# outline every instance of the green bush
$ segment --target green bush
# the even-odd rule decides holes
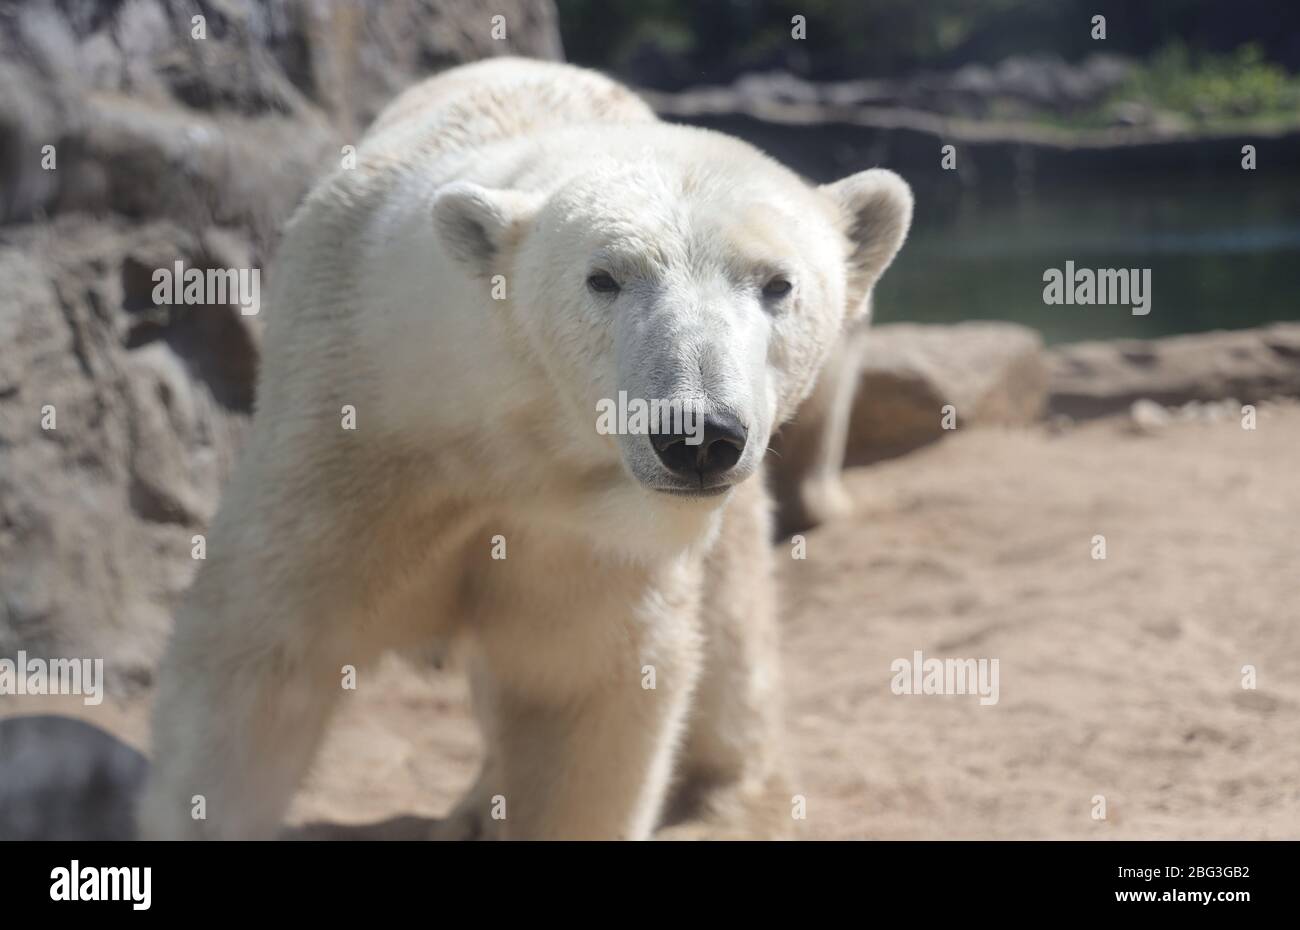
[[[1252,44],[1241,45],[1233,54],[1192,56],[1182,43],[1171,43],[1138,67],[1120,97],[1140,100],[1159,108],[1179,112],[1201,121],[1286,114],[1294,115],[1300,106],[1300,80],[1290,77],[1283,68],[1266,60],[1259,46]]]

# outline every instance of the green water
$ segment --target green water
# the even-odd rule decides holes
[[[917,191],[917,217],[908,243],[877,289],[877,322],[948,322],[977,319],[1014,321],[1038,329],[1048,342],[1128,337],[1143,338],[1216,329],[1235,329],[1300,318],[1300,178],[1269,179],[1245,173],[1217,182],[1186,179],[1101,184],[1011,193]],[[1043,303],[1043,273],[1048,268],[1064,269],[1068,259],[1078,268],[1151,268],[1151,313],[1134,316],[1128,306],[1054,306]]]

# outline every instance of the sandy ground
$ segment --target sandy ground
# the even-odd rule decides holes
[[[1137,436],[1123,419],[1101,420],[1066,432],[970,430],[914,454],[847,475],[859,513],[808,535],[806,558],[783,560],[787,718],[795,790],[807,798],[807,818],[796,831],[806,838],[1300,838],[1300,405],[1262,407],[1257,430],[1242,430],[1237,420],[1179,423]],[[463,682],[453,673],[411,670],[393,660],[360,681],[291,813],[293,821],[361,824],[399,817],[437,817],[472,780],[479,752]],[[983,707],[976,696],[894,695],[890,663],[918,651],[927,657],[998,659],[1000,700]],[[75,700],[17,706],[11,698],[0,713],[60,711],[90,719],[140,747],[147,737],[144,701],[83,709]],[[387,826],[387,835],[417,834],[424,824],[408,819]],[[1107,559],[1092,558],[1094,535],[1106,536]],[[1256,667],[1257,688],[1242,688],[1245,665]],[[1105,797],[1105,819],[1094,819],[1098,795]]]

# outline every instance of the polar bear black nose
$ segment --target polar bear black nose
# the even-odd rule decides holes
[[[735,416],[725,413],[712,413],[704,416],[701,442],[687,443],[688,438],[695,438],[686,432],[652,434],[651,439],[659,459],[672,473],[693,483],[698,482],[705,486],[734,467],[743,453],[747,439],[747,429]]]

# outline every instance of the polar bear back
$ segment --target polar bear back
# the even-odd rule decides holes
[[[431,159],[479,148],[508,139],[578,124],[652,122],[657,119],[646,103],[628,89],[595,72],[563,64],[515,58],[495,58],[457,69],[428,79],[407,89],[380,113],[368,131],[362,147],[368,157],[398,153],[408,162],[415,152]]]

